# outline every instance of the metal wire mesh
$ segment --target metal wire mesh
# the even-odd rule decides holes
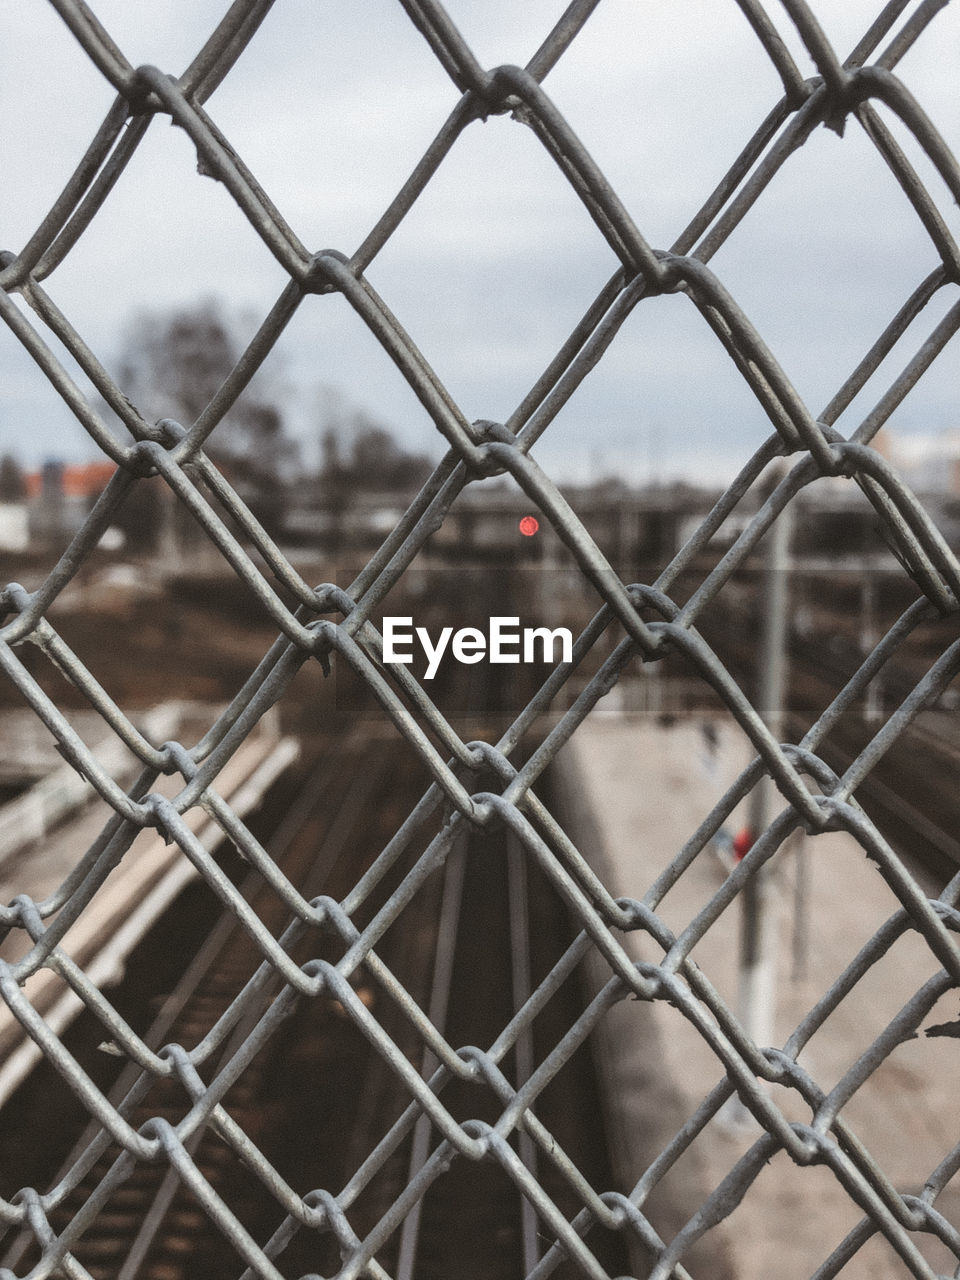
[[[951,643],[841,775],[817,753],[838,718],[923,619],[958,613],[960,565],[925,509],[870,441],[957,332],[960,304],[949,308],[860,423],[841,434],[835,423],[932,300],[960,280],[960,256],[940,208],[886,122],[895,116],[957,201],[960,169],[896,69],[916,40],[934,38],[941,3],[887,3],[849,58],[841,61],[803,0],[782,0],[787,18],[751,0],[738,4],[782,82],[782,98],[670,249],[654,249],[542,86],[595,10],[594,0],[572,2],[526,67],[483,68],[438,2],[400,1],[454,87],[453,112],[394,200],[354,253],[312,252],[282,216],[204,107],[271,8],[261,0],[237,0],[182,76],[132,65],[83,0],[50,1],[118,97],[72,177],[21,252],[2,255],[0,312],[81,424],[118,469],[84,525],[37,591],[7,586],[0,655],[4,671],[114,815],[59,889],[41,902],[22,894],[2,910],[3,927],[31,940],[20,960],[0,962],[2,999],[99,1126],[99,1134],[57,1184],[0,1203],[5,1230],[31,1232],[41,1256],[29,1275],[87,1275],[71,1251],[139,1162],[171,1168],[257,1277],[285,1276],[284,1249],[297,1233],[333,1234],[342,1252],[339,1278],[386,1275],[377,1255],[450,1162],[495,1161],[535,1211],[547,1246],[528,1274],[546,1277],[563,1261],[595,1280],[610,1280],[590,1245],[596,1224],[644,1246],[652,1277],[683,1276],[689,1249],[742,1201],[773,1154],[827,1169],[864,1217],[817,1273],[836,1275],[879,1233],[912,1276],[933,1277],[918,1240],[935,1236],[960,1267],[960,1233],[937,1209],[960,1164],[960,1145],[952,1145],[916,1195],[895,1190],[843,1116],[846,1103],[959,979],[960,874],[932,901],[856,801],[856,788],[915,716],[944,690],[960,666],[960,646]],[[465,132],[491,115],[508,115],[532,131],[620,262],[619,268],[507,423],[470,422],[365,274]],[[308,585],[204,454],[204,447],[298,309],[341,294],[405,378],[450,449],[424,488],[350,587]],[[193,423],[148,422],[41,285],[70,256],[157,117],[167,117],[192,140],[204,172],[218,179],[289,281],[229,378]],[[652,583],[624,583],[530,450],[603,355],[634,307],[671,292],[706,321],[774,428],[685,546]],[[940,258],[819,417],[813,414],[709,262],[819,125],[866,134],[915,209],[917,229]],[[495,746],[464,742],[405,667],[386,666],[373,616],[467,485],[506,473],[556,533],[597,594],[599,613]],[[278,638],[232,704],[194,747],[149,741],[58,636],[46,615],[137,487],[159,475],[277,627]],[[822,477],[850,477],[871,505],[920,595],[798,743],[780,743],[696,628],[702,614],[797,495]],[[751,742],[757,757],[641,900],[614,900],[533,790],[558,751],[629,666],[680,652],[714,689]],[[343,900],[305,899],[215,790],[222,769],[305,662],[348,664],[375,695],[434,782],[374,865]],[[505,830],[568,903],[582,930],[572,948],[490,1046],[466,1049],[446,1041],[377,956],[377,945],[428,877],[448,861],[466,830]],[[197,1048],[150,1048],[59,945],[144,828],[173,843],[257,943],[263,966]],[[810,835],[846,830],[877,865],[900,905],[780,1049],[755,1043],[692,959],[690,951],[800,827]],[[223,1097],[297,1002],[334,997],[392,1071],[409,1108],[341,1188],[296,1188],[285,1181],[223,1105]],[[542,1089],[616,1004],[627,999],[672,1004],[714,1053],[723,1078],[633,1188],[592,1187],[535,1116]],[[101,1092],[33,1006],[23,983],[44,968],[61,974],[148,1083],[166,1077],[178,1083],[186,1101],[175,1120],[158,1115],[138,1126]],[[806,1043],[906,931],[923,938],[937,969],[828,1092],[797,1059]],[[680,1230],[665,1240],[645,1208],[653,1189],[735,1093],[763,1132]],[[762,774],[773,779],[782,809],[709,902],[677,935],[658,916],[659,903]],[[27,640],[40,647],[143,765],[128,790],[113,780],[31,675],[18,650]],[[608,978],[580,1017],[516,1088],[501,1066],[537,1013],[588,951],[601,958]],[[283,1209],[284,1223],[271,1240],[254,1239],[195,1163],[193,1142],[211,1128]],[[198,805],[219,825],[285,904],[291,924],[280,938],[250,908],[184,819]],[[353,1200],[424,1115],[436,1135],[419,1172],[363,1238],[350,1225]],[[779,457],[788,461],[755,515],[681,606],[670,591]],[[401,1007],[437,1066],[423,1079],[349,981],[362,968]],[[611,629],[619,641],[530,758],[515,763],[522,736]],[[361,930],[353,918],[402,852],[414,847],[438,811],[444,819],[385,904]],[[468,1079],[499,1100],[497,1122],[458,1121],[443,1102],[448,1082]],[[521,1131],[576,1195],[582,1209],[570,1220],[514,1149]],[[121,1153],[65,1229],[50,1226],[56,1208],[111,1142]],[[134,440],[121,440],[44,340],[46,330],[63,345]],[[308,934],[339,941],[336,959],[294,962],[293,941]],[[818,72],[804,79],[776,25],[793,23]],[[630,933],[647,935],[660,959],[636,963],[623,943]],[[801,1099],[811,1117],[803,1124],[788,1119],[773,1084]],[[171,797],[151,791],[161,773],[179,780]],[[476,774],[499,779],[496,790],[475,791]],[[233,1027],[247,1032],[222,1056]]]

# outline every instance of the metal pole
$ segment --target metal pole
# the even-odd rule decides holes
[[[794,909],[792,951],[792,972],[791,977],[794,982],[804,981],[808,975],[809,938],[810,933],[809,926],[810,870],[805,832],[798,830],[794,836]]]
[[[877,595],[875,575],[867,565],[862,571],[861,588],[860,647],[864,657],[870,654],[879,639],[876,616],[877,612]],[[865,723],[869,725],[879,724],[883,717],[882,708],[882,673],[878,673],[867,686],[863,713]]]
[[[741,925],[739,967],[739,1014],[742,1025],[754,1042],[761,1046],[772,1044],[775,1006],[776,950],[776,920],[769,867],[752,877],[741,894]],[[763,610],[758,710],[777,741],[782,740],[786,673],[788,559],[792,530],[792,506],[785,508],[769,532],[763,587]],[[766,829],[771,809],[773,782],[765,773],[752,792],[749,825],[754,840]]]

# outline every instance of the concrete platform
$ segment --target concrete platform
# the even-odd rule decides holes
[[[83,969],[90,981],[102,989],[119,980],[128,954],[198,872],[178,848],[152,829],[140,832],[119,865],[108,876],[89,905],[63,937],[62,949]],[[53,893],[97,837],[111,813],[108,806],[98,797],[77,808],[74,817],[0,865],[0,892],[5,903],[21,892],[40,902]],[[258,805],[271,784],[299,754],[299,743],[266,727],[248,737],[218,776],[217,790],[241,819]],[[5,1003],[0,1002],[0,1104],[4,1103],[42,1054]],[[60,1033],[82,1009],[82,1003],[58,973],[45,967],[30,977],[23,989],[53,1031]],[[206,849],[213,850],[224,839],[222,831],[198,806],[188,811],[184,819]],[[31,939],[17,929],[0,944],[0,955],[12,961],[29,949]],[[161,777],[153,788],[162,793],[176,789],[174,781]]]
[[[641,898],[753,754],[734,721],[722,718],[683,718],[664,728],[651,718],[593,713],[560,756],[573,834],[614,896]],[[724,1073],[712,1052],[678,1012],[661,1001],[651,1004],[630,1000],[615,1005],[605,1023],[601,1049],[610,1109],[608,1120],[623,1190],[627,1190]],[[805,971],[797,972],[794,953],[797,850],[782,849],[777,856],[777,932],[776,1047],[781,1047],[800,1019],[899,904],[877,870],[850,836],[833,833],[803,840],[807,890]],[[736,1208],[683,1260],[695,1277],[795,1280],[810,1276],[863,1215],[827,1168],[799,1168],[782,1152],[772,1159]],[[960,1044],[955,1040],[921,1035],[899,1045],[842,1112],[899,1191],[915,1193],[960,1136]],[[816,1033],[799,1060],[828,1091],[924,981],[939,969],[925,943],[914,932],[902,937]],[[739,1130],[728,1118],[706,1128],[646,1206],[662,1237],[671,1238],[761,1133],[752,1118]],[[663,900],[658,913],[677,933],[717,891],[728,870],[713,850],[705,850]],[[735,904],[712,927],[692,954],[731,1008],[736,1008],[739,911]],[[852,1280],[895,1280],[911,1273],[882,1237],[874,1237],[841,1273]],[[957,1261],[934,1239],[912,1237],[935,1271],[952,1273]],[[810,1121],[809,1111],[794,1092],[777,1087],[775,1100],[791,1121]],[[936,1204],[947,1220],[960,1225],[960,1188],[947,1187]],[[957,1018],[956,991],[939,1001],[925,1026]],[[632,933],[624,941],[635,958],[659,959],[653,942]],[[747,815],[735,815],[734,830]]]

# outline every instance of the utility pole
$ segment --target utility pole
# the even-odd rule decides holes
[[[877,612],[877,591],[876,576],[869,567],[865,567],[861,580],[860,641],[861,651],[864,657],[870,654],[879,639],[876,616]],[[881,688],[882,673],[877,673],[866,688],[863,715],[866,725],[878,725],[883,717],[883,700]]]
[[[769,864],[747,882],[741,893],[741,920],[738,1000],[740,1021],[750,1038],[762,1048],[773,1041],[776,979],[777,926],[772,869]],[[786,506],[769,532],[762,595],[763,609],[758,704],[758,711],[777,742],[783,740],[787,653],[787,603],[790,548],[793,519],[792,505]],[[775,789],[772,779],[764,773],[751,794],[749,828],[754,841],[762,835],[768,823]]]

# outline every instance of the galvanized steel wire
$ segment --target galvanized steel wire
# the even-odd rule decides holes
[[[284,1244],[297,1232],[333,1233],[343,1252],[339,1278],[386,1275],[376,1255],[452,1160],[495,1160],[533,1207],[550,1245],[528,1276],[547,1277],[564,1258],[593,1280],[611,1280],[590,1249],[594,1223],[642,1242],[654,1277],[685,1276],[688,1249],[745,1198],[767,1160],[782,1151],[799,1166],[823,1165],[863,1211],[862,1224],[822,1263],[818,1277],[838,1275],[875,1233],[887,1239],[910,1275],[934,1280],[916,1239],[931,1233],[960,1264],[960,1229],[938,1212],[938,1198],[960,1169],[960,1144],[953,1146],[917,1195],[896,1190],[846,1122],[843,1105],[959,978],[960,874],[932,901],[856,801],[856,790],[890,744],[958,673],[960,645],[951,643],[842,775],[817,754],[832,725],[923,620],[958,613],[960,564],[926,510],[871,441],[960,328],[960,302],[929,324],[921,346],[891,374],[873,410],[841,432],[836,423],[931,302],[960,283],[960,257],[945,205],[960,198],[960,167],[896,69],[915,41],[935,39],[942,2],[886,3],[849,58],[837,54],[804,0],[737,2],[782,83],[782,96],[687,228],[665,249],[653,245],[549,96],[545,82],[592,15],[598,0],[573,0],[527,66],[483,67],[437,0],[400,1],[452,84],[450,116],[386,211],[353,252],[312,251],[271,200],[205,107],[272,7],[263,0],[236,0],[182,75],[133,65],[83,0],[50,1],[117,98],[68,182],[21,250],[0,255],[0,313],[116,472],[80,531],[37,591],[5,588],[0,664],[79,774],[89,780],[114,815],[62,885],[42,902],[22,894],[0,910],[4,932],[20,931],[32,944],[18,962],[0,961],[0,994],[101,1130],[59,1183],[0,1202],[5,1232],[30,1231],[43,1257],[29,1275],[86,1275],[70,1251],[138,1161],[160,1161],[174,1170],[257,1277],[284,1277]],[[466,131],[492,115],[508,116],[533,132],[619,261],[618,269],[507,422],[470,421],[365,274]],[[449,449],[429,481],[350,587],[308,584],[203,451],[298,309],[339,293],[397,366]],[[191,138],[204,173],[218,180],[288,281],[234,370],[195,422],[150,421],[85,342],[45,285],[72,254],[151,127],[166,118]],[[678,294],[710,327],[769,419],[772,431],[680,552],[651,584],[623,582],[531,449],[605,353],[632,310],[665,293]],[[386,667],[373,616],[467,485],[498,474],[511,476],[596,590],[598,613],[577,640],[572,663],[556,668],[496,745],[464,741],[405,667]],[[819,416],[811,410],[710,262],[782,169],[820,125],[868,137],[913,207],[918,230],[938,259]],[[139,484],[159,475],[273,622],[279,636],[233,702],[195,747],[149,741],[58,635],[46,614],[87,560],[122,502],[136,502]],[[919,595],[798,744],[780,743],[697,629],[698,620],[796,495],[824,477],[850,477],[863,490]],[[374,865],[343,901],[305,899],[215,791],[220,770],[305,663],[347,663],[369,687],[434,782]],[[754,746],[755,760],[641,900],[615,900],[533,789],[593,706],[638,659],[650,665],[677,651],[709,682]],[[548,877],[583,929],[570,951],[490,1047],[465,1049],[447,1042],[376,956],[377,944],[427,877],[449,861],[466,829],[499,827]],[[173,841],[260,948],[264,967],[198,1047],[151,1049],[64,952],[60,942],[142,829]],[[846,830],[875,862],[901,904],[840,979],[825,992],[782,1049],[754,1043],[690,956],[698,941],[799,827],[810,834]],[[297,1001],[332,995],[391,1068],[410,1107],[342,1188],[296,1188],[286,1183],[221,1105],[228,1086]],[[634,1188],[592,1188],[536,1118],[536,1100],[552,1076],[618,1001],[670,1002],[712,1049],[724,1076]],[[159,1117],[136,1130],[93,1082],[32,1005],[23,983],[43,968],[58,971],[101,1021],[109,1038],[141,1071],[140,1091],[158,1078],[178,1078],[188,1103],[176,1124]],[[904,931],[922,936],[939,968],[828,1093],[797,1059],[804,1045]],[[658,1183],[735,1093],[763,1134],[674,1237],[663,1239],[644,1207]],[[772,778],[784,807],[699,914],[676,936],[658,915],[658,905],[763,773]],[[579,1020],[518,1088],[500,1069],[545,1002],[591,949],[607,964],[609,978]],[[192,1139],[209,1126],[247,1163],[287,1217],[272,1241],[254,1239],[195,1165]],[[129,790],[114,782],[29,672],[19,647],[38,645],[143,765]],[[288,907],[291,925],[279,940],[261,923],[183,817],[198,804],[214,818]],[[351,1227],[351,1205],[394,1148],[426,1115],[437,1135],[407,1187],[365,1239]],[[362,965],[414,1022],[435,1072],[427,1080],[397,1048],[349,982]],[[672,589],[778,457],[782,477],[684,604],[671,599]],[[549,709],[607,631],[619,639],[528,760],[515,760],[524,731]],[[361,931],[352,919],[399,856],[416,842],[442,805],[446,817],[394,894]],[[454,1077],[483,1083],[503,1104],[498,1123],[458,1122],[444,1104],[443,1087]],[[123,1151],[67,1229],[55,1234],[49,1217],[111,1141]],[[289,955],[294,940],[310,932],[341,939],[341,959],[298,965]],[[550,1163],[583,1204],[570,1222],[529,1170]],[[259,1008],[251,1033],[207,1081],[201,1073],[238,1022]],[[132,437],[121,437],[55,352],[60,343]],[[943,182],[933,195],[887,122],[894,117]],[[809,1123],[788,1122],[769,1085],[790,1089],[810,1107]],[[649,936],[662,959],[636,964],[621,941],[636,930]],[[817,73],[805,77],[780,32],[793,23]],[[161,774],[180,780],[170,799],[151,790]],[[474,791],[476,770],[500,780],[495,791]],[[523,1161],[510,1141],[520,1135],[537,1160]]]

